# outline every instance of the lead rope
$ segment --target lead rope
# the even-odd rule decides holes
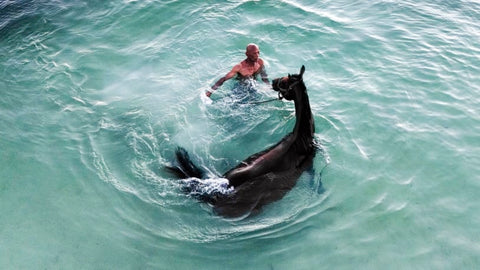
[[[248,103],[251,104],[256,105],[270,102],[278,100],[282,100],[283,99],[283,95],[282,97],[279,91],[278,93],[278,98],[271,99],[263,101],[256,102],[252,102]]]
[[[278,93],[278,98],[262,101],[256,102],[252,102],[248,104],[253,104],[258,105],[256,104],[261,104],[278,100],[282,100],[283,98],[283,97],[280,91]],[[281,90],[285,91],[290,91],[294,86],[302,81],[303,80],[298,80],[289,86],[288,89],[287,89],[280,87],[280,81],[277,82],[277,87]]]

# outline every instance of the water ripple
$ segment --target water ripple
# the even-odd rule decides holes
[[[480,49],[479,4],[475,1],[293,1],[234,1],[222,3],[169,1],[124,1],[116,2],[34,1],[0,1],[0,161],[1,165],[0,198],[4,210],[0,234],[9,250],[0,250],[8,260],[7,268],[64,268],[79,265],[75,257],[93,258],[81,267],[94,268],[101,262],[114,268],[193,268],[199,265],[232,269],[249,268],[310,269],[321,261],[325,268],[356,268],[385,269],[394,262],[400,268],[472,268],[479,264],[478,228],[480,220],[477,216],[480,165],[479,60]],[[304,175],[284,199],[267,206],[258,216],[231,221],[214,215],[211,208],[182,193],[181,184],[163,169],[173,160],[176,146],[186,147],[195,161],[214,175],[220,175],[249,155],[277,142],[294,127],[295,115],[292,102],[278,101],[256,105],[241,102],[232,95],[233,81],[226,82],[208,101],[198,97],[244,57],[244,46],[252,41],[258,43],[271,78],[296,72],[303,63],[306,67],[305,79],[316,124],[315,137],[320,147],[314,162],[314,177]],[[261,85],[259,101],[276,97],[267,85]],[[24,249],[28,241],[31,261],[25,262]]]

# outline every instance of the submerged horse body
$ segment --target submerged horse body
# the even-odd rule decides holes
[[[210,203],[217,214],[226,217],[238,217],[245,216],[259,211],[264,205],[280,199],[290,190],[294,187],[301,174],[307,169],[311,167],[315,153],[315,147],[313,139],[315,128],[306,88],[303,82],[304,65],[302,66],[299,74],[278,78],[272,81],[272,86],[274,90],[279,92],[279,95],[287,100],[294,100],[296,121],[293,131],[285,136],[276,144],[262,151],[252,155],[225,173],[222,177],[228,180],[229,192],[216,192],[197,196],[200,200]],[[177,166],[167,167],[180,178],[188,178],[192,177],[202,179],[206,177],[205,172],[193,163],[184,149],[180,148],[176,150]],[[186,187],[186,193],[195,190],[195,184]],[[199,180],[193,183],[201,183]]]

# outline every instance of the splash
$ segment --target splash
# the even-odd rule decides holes
[[[255,79],[251,78],[245,78],[243,79],[238,81],[233,87],[232,92],[236,100],[241,103],[244,102],[248,102],[254,100],[258,100],[260,97],[260,95],[257,89],[258,89],[258,83]]]
[[[205,179],[193,178],[183,179],[182,181],[185,186],[185,189],[188,190],[191,195],[220,195],[218,194],[226,195],[231,193],[235,190],[233,187],[229,187],[229,183],[228,179],[224,178],[211,178]]]

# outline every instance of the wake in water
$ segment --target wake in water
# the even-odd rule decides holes
[[[225,97],[221,99],[231,106],[235,107],[241,105],[247,105],[256,104],[262,99],[262,95],[259,91],[259,86],[257,81],[253,78],[244,78],[236,82],[233,86],[230,93]],[[200,97],[203,103],[209,105],[213,103],[212,99],[206,96],[203,90],[200,93]]]
[[[257,89],[258,89],[258,82],[252,78],[246,78],[237,82],[234,86],[232,90],[232,93],[238,103],[245,103],[258,101],[261,97]]]

